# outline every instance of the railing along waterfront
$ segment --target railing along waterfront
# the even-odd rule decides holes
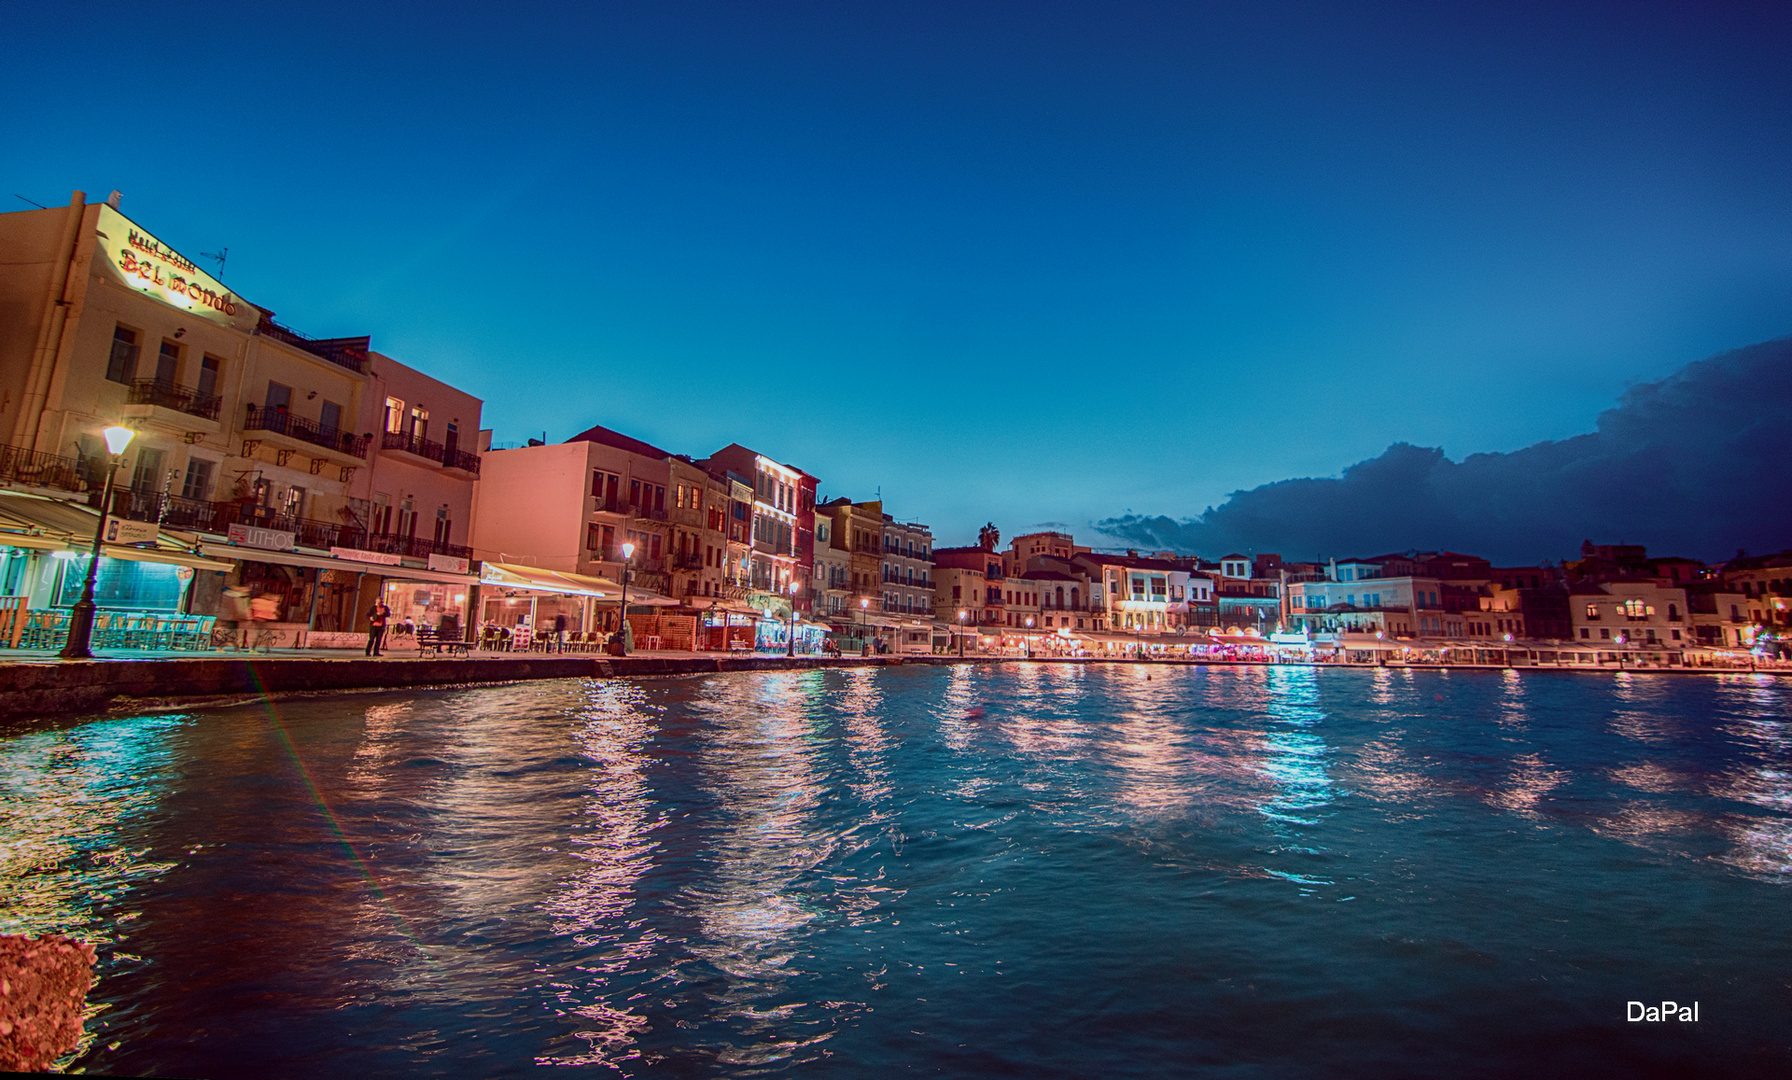
[[[163,407],[205,419],[217,420],[221,405],[221,398],[214,394],[202,394],[195,388],[184,387],[158,380],[136,380],[131,385],[127,398],[127,404],[146,404]]]
[[[368,451],[369,439],[338,429],[325,429],[317,422],[298,417],[287,410],[262,408],[249,402],[243,430],[275,432],[297,440],[365,459]]]
[[[32,486],[50,487],[75,492],[86,491],[89,485],[86,474],[79,459],[11,446],[0,446],[0,479]]]

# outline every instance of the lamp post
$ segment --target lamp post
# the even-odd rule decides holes
[[[791,607],[789,630],[787,637],[787,657],[794,657],[794,636],[796,621],[796,598],[799,588],[799,583],[793,576],[788,585]]]
[[[624,563],[621,587],[620,621],[618,641],[619,655],[626,656],[630,646],[632,636],[627,618],[627,591],[630,577],[632,554],[635,547],[633,543],[626,542],[620,546],[624,557]]]
[[[868,619],[867,612],[870,601],[868,597],[861,597],[859,601],[861,609],[861,639],[862,647],[868,647]]]
[[[1025,654],[1027,659],[1031,659],[1031,631],[1034,625],[1034,616],[1027,616],[1025,621],[1028,633],[1025,639]]]
[[[962,659],[965,654],[965,624],[967,616],[967,610],[961,609],[958,613],[958,618],[960,623],[959,646],[959,654]]]
[[[60,657],[66,659],[92,659],[90,644],[96,608],[94,597],[98,563],[101,556],[104,535],[110,512],[113,481],[124,451],[135,434],[134,430],[121,426],[104,428],[103,434],[110,458],[101,498],[99,517],[81,598],[72,609],[68,637]]]

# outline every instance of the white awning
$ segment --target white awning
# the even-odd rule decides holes
[[[478,580],[485,585],[522,591],[541,592],[585,596],[603,599],[618,596],[621,586],[606,579],[562,571],[557,571],[518,564],[485,562]]]
[[[209,542],[200,544],[202,553],[214,559],[228,559],[340,571],[398,580],[435,581],[465,586],[477,583],[479,579],[472,575],[461,575],[395,565],[378,564],[293,552]]]

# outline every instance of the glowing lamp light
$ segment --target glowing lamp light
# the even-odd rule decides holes
[[[635,547],[633,543],[626,542],[620,546],[625,558],[626,559],[631,558]]]
[[[122,454],[136,433],[134,430],[123,426],[112,426],[104,429],[102,433],[110,454],[115,455]]]

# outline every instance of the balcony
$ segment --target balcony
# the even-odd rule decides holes
[[[703,555],[698,551],[673,555],[673,564],[675,568],[681,570],[702,569],[704,565]]]
[[[284,342],[334,365],[359,374],[366,374],[370,341],[368,337],[328,339],[312,339],[275,322],[264,313],[256,332],[263,335]]]
[[[259,408],[252,403],[247,405],[247,416],[243,426],[244,431],[264,431],[282,435],[288,438],[362,459],[367,457],[369,439],[336,429],[325,429],[316,422],[296,416],[286,410]]]
[[[222,398],[211,394],[202,394],[197,390],[155,380],[137,380],[132,383],[126,404],[158,406],[208,420],[217,421]]]
[[[113,514],[133,520],[155,521],[168,528],[224,536],[231,525],[239,524],[293,533],[297,545],[322,549],[339,547],[425,559],[432,554],[471,559],[472,553],[468,546],[437,542],[427,538],[369,533],[356,525],[291,516],[274,507],[242,502],[213,502],[132,489],[116,490]]]
[[[73,492],[85,491],[88,487],[87,477],[80,460],[11,446],[0,446],[0,479],[29,486],[50,487]]]
[[[621,516],[647,520],[667,521],[667,511],[655,509],[617,499],[608,499],[593,497],[594,505],[592,512],[608,513]]]

